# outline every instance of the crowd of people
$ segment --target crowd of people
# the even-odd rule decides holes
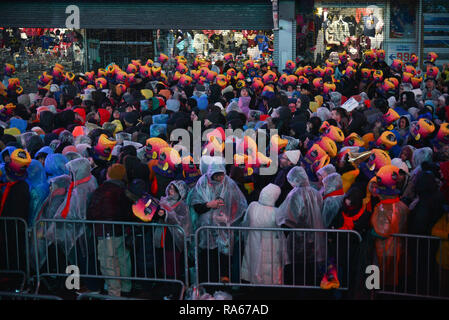
[[[442,268],[444,281],[449,282],[449,210],[449,69],[436,67],[437,53],[428,53],[421,71],[416,55],[406,64],[397,59],[390,65],[385,63],[385,50],[369,50],[358,60],[351,60],[346,52],[334,55],[322,65],[301,61],[288,61],[281,71],[271,60],[236,61],[232,53],[225,55],[223,63],[214,65],[199,57],[189,66],[183,56],[169,57],[162,54],[155,60],[134,60],[127,66],[109,65],[104,68],[76,75],[58,64],[38,77],[38,92],[25,93],[14,75],[14,65],[4,65],[3,81],[0,85],[1,217],[21,217],[31,225],[44,218],[165,223],[180,226],[189,237],[201,226],[241,226],[275,228],[336,229],[357,231],[364,240],[370,238],[372,257],[388,275],[390,284],[397,284],[398,274],[391,272],[406,249],[393,244],[392,234],[434,235],[444,240],[438,254],[428,259]],[[245,241],[240,279],[253,283],[274,284],[291,281],[292,261],[297,269],[311,263],[324,263],[326,246],[321,234],[295,238],[287,232],[273,238],[253,232]],[[222,261],[222,265],[215,265],[217,281],[227,281],[229,257],[235,254],[232,234],[225,232],[200,233],[199,267]],[[131,272],[129,254],[121,236],[106,238],[99,229],[98,258],[103,272]],[[276,129],[278,134],[267,138],[267,148],[263,150],[249,137],[231,140],[236,146],[243,143],[243,153],[235,153],[233,164],[225,163],[223,156],[226,129]],[[320,276],[322,289],[339,288],[338,264],[330,263]],[[194,161],[192,147],[198,137],[192,134],[195,121],[200,122],[201,132],[210,129],[202,148],[201,163]],[[174,237],[176,256],[183,255],[182,236],[174,232],[154,235],[170,244]],[[190,136],[190,149],[169,138],[174,129],[184,129]],[[115,295],[132,290],[127,282],[108,282],[109,293]],[[116,269],[109,258],[116,255],[124,259]],[[277,165],[273,175],[262,174],[262,168]],[[295,242],[294,250],[280,250],[284,242],[288,247]],[[269,159],[270,150],[278,153],[278,159]],[[73,247],[80,234],[71,238]]]

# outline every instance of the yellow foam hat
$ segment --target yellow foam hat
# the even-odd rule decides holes
[[[309,103],[309,108],[312,112],[316,112],[319,106],[319,104],[317,102],[313,101]]]
[[[141,93],[145,98],[146,99],[152,98],[153,96],[153,91],[152,91],[149,89],[143,89],[142,88]]]
[[[4,130],[4,134],[12,135],[13,136],[17,136],[21,134],[20,130],[18,128],[12,127],[14,128],[9,128]]]
[[[119,132],[123,131],[123,127],[121,122],[119,121],[121,120],[114,120],[110,123],[117,125],[116,126],[114,133],[115,134]]]

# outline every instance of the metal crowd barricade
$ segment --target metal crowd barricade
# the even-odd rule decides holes
[[[449,270],[444,270],[441,263],[442,256],[449,253],[443,251],[443,242],[449,240],[436,237],[405,234],[394,234],[387,240],[377,239],[375,245],[375,261],[378,265],[380,270],[380,290],[375,292],[378,294],[383,294],[395,296],[437,299],[449,299]]]
[[[361,236],[357,232],[350,230],[313,229],[258,228],[243,227],[204,226],[197,229],[195,239],[196,285],[201,286],[273,287],[288,288],[318,289],[322,278],[331,262],[337,266],[340,285],[338,290],[348,290],[351,280],[350,268],[353,251],[357,249],[362,240]],[[242,266],[245,262],[247,267],[259,263],[248,258],[252,253],[258,260],[263,253],[266,264],[271,265],[270,275],[271,279],[256,281],[242,278]],[[225,248],[210,239],[217,239],[226,234],[228,239],[232,239],[228,243],[228,248],[234,248],[226,254],[219,253]],[[257,239],[265,238],[264,242],[265,248],[252,245],[251,234]],[[265,252],[267,246],[271,249],[269,253]],[[246,278],[252,277],[247,274]]]
[[[63,279],[64,283],[60,280],[52,287],[62,288],[67,287],[68,278],[74,271],[79,271],[79,276],[82,286],[90,281],[104,281],[109,285],[115,280],[119,281],[122,288],[125,283],[139,289],[150,288],[151,284],[179,286],[179,297],[175,294],[176,298],[182,299],[188,281],[187,244],[185,233],[181,227],[176,225],[143,223],[79,220],[43,219],[36,222],[33,228],[33,241],[34,261],[36,272],[36,285],[35,292],[37,294],[44,278],[46,284],[55,279]],[[175,242],[178,238],[178,248]]]
[[[0,277],[2,278],[2,282],[0,285],[0,290],[13,291],[17,290],[22,291],[24,288],[26,282],[29,278],[30,273],[29,244],[29,232],[26,221],[20,218],[6,217],[0,217]]]
[[[115,297],[107,295],[96,294],[92,293],[82,293],[84,294],[80,294],[77,298],[77,300],[90,300],[88,301],[95,300],[141,300],[139,299],[130,298],[120,297]]]
[[[35,294],[15,292],[0,292],[0,301],[5,300],[63,300],[63,299],[57,296],[49,295]]]

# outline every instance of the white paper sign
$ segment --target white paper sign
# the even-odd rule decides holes
[[[346,101],[341,107],[347,111],[347,112],[351,112],[358,107],[359,107],[359,102],[355,99],[352,97]]]

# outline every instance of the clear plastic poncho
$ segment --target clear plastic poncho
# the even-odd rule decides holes
[[[310,186],[309,180],[306,171],[301,167],[296,166],[291,169],[287,175],[287,180],[293,187],[287,197],[281,205],[276,219],[277,225],[282,226],[284,225],[289,228],[312,229],[324,229],[321,212],[323,202],[321,194],[315,189]],[[304,247],[306,247],[306,260],[310,262],[314,262],[314,253],[316,253],[316,261],[319,262],[323,261],[325,256],[325,234],[321,232],[307,232],[304,240],[304,232],[295,232],[294,255],[293,252],[293,236],[294,232],[289,232],[287,239],[287,248],[290,260],[294,260],[302,263],[304,255]]]
[[[86,216],[87,210],[91,196],[98,186],[97,182],[94,176],[91,175],[90,169],[91,169],[89,160],[83,158],[79,158],[68,162],[66,166],[69,171],[71,180],[70,185],[64,199],[61,204],[54,213],[53,219],[64,219],[62,215],[65,209],[68,210],[65,220],[86,220]],[[66,224],[65,229],[63,225],[58,224],[58,227],[55,240],[63,245],[66,242],[68,253],[74,245],[78,238],[84,234],[84,229],[82,225]],[[51,237],[52,229],[49,228],[49,233],[46,235]],[[72,190],[70,194],[70,189]]]
[[[323,224],[327,229],[341,208],[344,195],[337,195],[325,197],[328,195],[338,190],[343,189],[343,182],[340,174],[336,173],[332,173],[323,179],[323,191],[322,195],[324,199],[323,204],[322,214]]]
[[[27,169],[27,177],[26,181],[29,185],[30,197],[30,204],[29,209],[28,222],[29,226],[33,226],[34,222],[42,207],[49,194],[49,184],[47,181],[47,177],[43,166],[40,161],[33,159]]]
[[[192,226],[190,216],[189,209],[185,201],[187,196],[187,186],[185,182],[181,180],[177,180],[171,182],[166,189],[166,196],[161,198],[160,203],[161,207],[165,209],[166,213],[166,218],[164,223],[179,226],[184,230],[184,234],[177,228],[167,228],[174,238],[176,248],[180,251],[184,251],[184,236],[189,237],[192,231]],[[163,229],[161,228],[156,228],[154,238],[156,248],[160,246]],[[179,198],[174,198],[169,195],[169,188],[173,184],[179,193]]]
[[[433,151],[431,148],[427,147],[423,147],[423,148],[416,149],[413,153],[412,160],[413,170],[411,173],[412,177],[413,176],[417,175],[421,170],[421,164],[424,162],[431,162],[433,157]]]
[[[75,139],[70,131],[66,130],[64,130],[59,134],[58,139],[59,141],[60,139],[61,143],[64,143],[68,145],[73,145],[75,141]]]
[[[285,239],[283,232],[271,231],[244,231],[245,239],[245,247],[241,271],[241,278],[252,283],[267,284],[282,284],[284,265],[288,263]],[[279,186],[273,184],[269,184],[261,190],[258,201],[251,202],[247,210],[241,226],[259,228],[277,228],[275,217],[276,217],[278,209],[275,204],[281,193]]]
[[[32,136],[38,135],[34,132],[30,131],[24,133],[19,136],[20,138],[19,142],[22,144],[23,148],[25,148],[28,144],[28,143]]]
[[[220,198],[224,200],[224,206],[216,209],[212,209],[205,213],[197,216],[195,230],[202,226],[231,226],[237,222],[244,214],[247,207],[247,201],[235,182],[230,178],[226,174],[222,182],[218,182],[211,180],[214,173],[226,173],[224,164],[214,162],[209,164],[207,173],[201,176],[191,194],[189,206],[197,204],[204,204],[215,199]],[[233,233],[223,230],[210,230],[209,232],[205,231],[199,233],[199,246],[202,248],[217,249],[224,254],[232,254],[233,242]]]
[[[70,185],[71,179],[69,175],[62,175],[48,180],[49,184],[49,194],[42,207],[41,210],[36,218],[37,228],[37,247],[40,266],[42,266],[45,261],[46,255],[46,246],[49,246],[56,241],[55,234],[55,227],[54,223],[39,223],[39,219],[53,219],[54,214],[64,201]],[[64,238],[60,236],[59,243],[64,242]]]

